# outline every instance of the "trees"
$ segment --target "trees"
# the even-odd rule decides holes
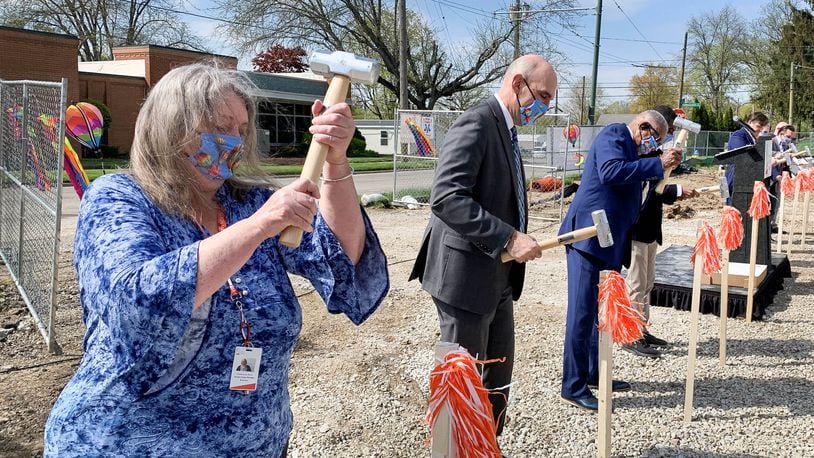
[[[630,91],[633,98],[630,109],[635,113],[641,112],[652,108],[658,105],[666,105],[673,106],[678,96],[678,76],[675,68],[652,65],[647,65],[642,75],[634,75],[630,81]]]
[[[567,112],[571,115],[573,122],[585,126],[588,122],[588,107],[590,98],[591,82],[590,78],[583,77],[570,83],[560,89],[562,95],[559,102],[561,106],[562,111]],[[604,98],[604,90],[597,85],[597,103]],[[597,119],[599,113],[602,109],[598,107],[597,114]]]
[[[270,41],[306,47],[332,48],[356,53],[377,59],[383,67],[378,81],[387,91],[399,94],[399,63],[398,40],[393,3],[375,0],[218,0],[224,16],[235,23],[227,27],[236,44],[243,50],[264,46]],[[480,35],[471,43],[450,44],[449,50],[436,39],[436,31],[412,10],[408,14],[408,66],[409,102],[418,109],[432,109],[437,104],[459,92],[475,89],[498,79],[511,59],[511,51],[507,46],[514,27],[505,17],[496,20],[490,17],[483,23],[477,25]],[[570,7],[574,0],[557,2],[560,8]],[[536,21],[543,19],[529,18],[529,27]],[[538,52],[546,52],[542,47],[534,43]]]
[[[788,5],[788,15],[785,23],[780,28],[776,40],[769,41],[756,65],[760,79],[759,84],[755,86],[754,100],[763,105],[771,107],[776,120],[786,119],[788,115],[790,89],[793,89],[793,106],[792,121],[797,124],[803,120],[810,125],[814,120],[814,55],[811,51],[814,47],[814,15],[811,10],[814,6],[814,1],[809,1],[810,9],[800,6]],[[795,68],[793,86],[790,87],[792,64]]]
[[[738,84],[749,83],[746,64],[757,53],[749,47],[750,30],[744,18],[731,6],[727,6],[716,12],[706,13],[690,20],[689,27],[688,62],[690,87],[694,87],[696,91],[687,91],[692,95],[706,100],[715,113],[721,112],[729,100],[728,93]]]
[[[264,51],[257,54],[252,60],[253,69],[258,72],[281,73],[298,73],[308,71],[308,64],[303,60],[307,54],[303,48],[299,47],[288,48],[279,44],[275,44]]]
[[[174,11],[172,0],[6,0],[0,14],[0,23],[18,27],[76,35],[81,41],[79,52],[82,61],[112,59],[112,48],[118,46],[140,45],[146,43],[194,49],[203,49],[200,41]]]

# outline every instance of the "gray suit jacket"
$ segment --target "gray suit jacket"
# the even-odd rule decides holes
[[[440,152],[431,195],[432,214],[410,278],[421,280],[423,288],[435,298],[452,306],[477,313],[488,313],[497,307],[501,293],[511,284],[513,297],[516,301],[521,294],[526,265],[513,262],[501,263],[500,254],[519,222],[514,163],[509,131],[499,104],[493,96],[486,101],[462,114],[455,122],[446,135],[444,144]]]

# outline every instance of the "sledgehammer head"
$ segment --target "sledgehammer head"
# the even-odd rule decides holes
[[[674,127],[677,128],[685,129],[696,134],[700,132],[701,128],[700,124],[693,122],[684,118],[677,117],[673,123]]]
[[[729,187],[725,176],[721,176],[723,177],[720,177],[720,191],[721,197],[722,199],[726,199],[730,198],[730,196]]]
[[[327,76],[338,75],[342,75],[356,81],[372,84],[377,81],[379,74],[379,63],[371,59],[354,55],[354,54],[342,51],[326,52],[328,51],[315,51],[310,54],[309,62],[310,68],[313,73]]]
[[[607,247],[612,246],[614,243],[605,211],[601,209],[591,212],[592,219],[597,230],[597,237],[599,245],[604,248]]]

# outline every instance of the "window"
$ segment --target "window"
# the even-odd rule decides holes
[[[380,130],[380,145],[383,146],[387,146],[388,144],[388,131],[384,130]]]

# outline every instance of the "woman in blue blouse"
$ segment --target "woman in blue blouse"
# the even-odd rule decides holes
[[[301,311],[287,273],[309,278],[331,313],[343,313],[359,325],[378,307],[389,287],[385,256],[369,220],[359,206],[346,151],[355,128],[349,107],[343,103],[325,109],[319,100],[313,104],[312,139],[330,145],[321,186],[303,179],[273,191],[273,182],[257,168],[255,109],[250,82],[235,71],[197,64],[173,69],[152,88],[138,116],[131,154],[132,173],[107,175],[94,181],[81,203],[74,250],[85,324],[84,357],[76,373],[55,402],[45,428],[45,456],[285,456],[292,420],[287,384],[290,359],[301,328]],[[280,245],[277,234],[290,225],[307,231],[298,250]],[[252,371],[236,371],[245,357],[252,361]]]

